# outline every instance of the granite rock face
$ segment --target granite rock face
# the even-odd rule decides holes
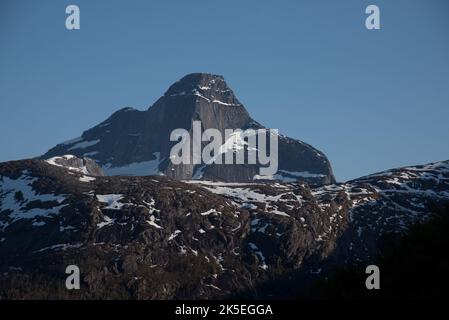
[[[141,111],[131,108],[125,108],[116,112],[103,122],[92,128],[85,131],[79,138],[59,144],[43,155],[42,159],[72,154],[78,157],[89,157],[96,161],[107,175],[132,175],[137,176],[162,174],[177,180],[189,180],[193,179],[234,182],[247,182],[255,180],[259,174],[260,163],[251,164],[207,164],[203,162],[196,164],[184,164],[174,165],[170,160],[170,149],[178,142],[169,140],[173,129],[184,128],[192,135],[193,121],[201,121],[201,130],[216,129],[221,133],[225,152],[233,152],[233,148],[245,147],[243,139],[225,140],[225,129],[263,129],[264,127],[252,118],[227,84],[222,76],[202,73],[194,73],[186,76],[174,84],[146,111]],[[302,141],[279,135],[279,164],[277,173],[270,178],[286,182],[295,181],[303,181],[315,185],[321,185],[335,182],[330,163],[324,154]],[[209,142],[203,142],[203,146]]]

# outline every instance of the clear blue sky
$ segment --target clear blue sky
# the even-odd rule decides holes
[[[234,0],[123,1],[49,0],[36,1],[0,0],[0,161],[36,156],[62,141],[79,136],[82,131],[102,121],[119,108],[129,105],[146,110],[170,85],[188,72],[208,72],[222,74],[253,117],[263,124],[311,144],[326,153],[332,164],[338,180],[344,180],[393,167],[449,159],[449,0],[342,0],[278,1]],[[65,6],[76,3],[81,9],[81,31],[65,30]],[[381,31],[365,30],[365,9],[368,4],[377,4],[381,10]]]

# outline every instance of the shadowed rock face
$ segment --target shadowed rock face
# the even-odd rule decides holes
[[[173,165],[169,159],[171,147],[177,142],[170,142],[170,134],[174,129],[183,128],[192,133],[192,121],[201,121],[203,131],[210,128],[218,129],[225,138],[224,129],[260,129],[264,127],[252,119],[221,76],[201,73],[194,73],[186,76],[174,84],[147,111],[141,111],[131,108],[125,108],[116,112],[100,124],[84,132],[81,137],[58,145],[48,151],[42,158],[47,158],[68,154],[95,159],[107,175],[141,175],[162,174],[175,179],[194,179],[242,182],[252,181],[259,172],[259,164],[252,165],[222,164]],[[335,182],[330,163],[324,154],[304,142],[279,135],[279,171],[274,178],[286,181],[304,181],[314,184],[326,184]]]
[[[85,298],[96,299],[203,299],[231,297],[238,294],[248,298],[267,298],[280,297],[308,282],[327,275],[336,267],[371,264],[378,253],[382,235],[386,232],[402,234],[415,222],[423,221],[440,209],[449,205],[449,161],[391,170],[344,183],[313,188],[301,183],[232,183],[197,181],[181,182],[162,177],[86,177],[83,171],[73,170],[73,161],[68,167],[40,160],[23,160],[0,163],[0,299]],[[65,290],[65,267],[72,264],[79,266],[81,273],[81,290]],[[279,278],[290,277],[293,273],[303,282],[286,281],[279,285]]]

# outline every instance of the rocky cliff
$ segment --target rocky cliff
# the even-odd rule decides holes
[[[161,174],[177,180],[189,180],[193,179],[232,182],[249,182],[258,179],[260,163],[230,164],[198,163],[174,165],[170,160],[170,150],[176,142],[170,141],[170,135],[173,130],[182,128],[192,134],[193,121],[201,121],[201,130],[216,129],[221,133],[223,140],[221,157],[228,152],[234,153],[237,148],[246,148],[246,140],[239,135],[226,139],[225,129],[265,129],[262,125],[252,119],[242,104],[236,97],[222,76],[200,73],[194,73],[186,76],[174,84],[145,112],[130,108],[121,109],[96,126],[83,132],[80,137],[57,145],[41,157],[43,159],[70,154],[80,157],[88,157],[94,159],[107,175],[132,175],[136,176]],[[278,172],[269,178],[282,181],[303,181],[316,185],[328,184],[335,181],[330,163],[324,154],[302,141],[279,135]]]

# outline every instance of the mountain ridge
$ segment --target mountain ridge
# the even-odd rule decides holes
[[[392,169],[376,175],[349,182],[310,188],[307,184],[267,182],[237,183],[197,181],[181,182],[163,176],[129,177],[91,176],[76,167],[69,169],[57,162],[33,159],[0,163],[0,297],[5,298],[190,299],[226,298],[240,293],[249,298],[268,298],[277,293],[276,288],[262,289],[262,284],[295,271],[303,280],[302,285],[323,277],[336,268],[370,264],[379,253],[383,233],[406,233],[409,226],[429,218],[435,208],[445,208],[449,203],[449,161]],[[64,287],[65,265],[77,264],[82,271],[82,290],[68,292]]]
[[[196,165],[190,164],[173,165],[169,159],[171,147],[175,144],[170,138],[170,134],[174,129],[183,128],[192,133],[192,121],[201,121],[202,129],[215,128],[224,135],[224,129],[263,129],[265,128],[251,117],[229,87],[222,76],[200,73],[193,73],[182,78],[173,84],[151,107],[143,111],[127,107],[119,110],[97,125],[85,131],[79,139],[59,144],[40,157],[44,159],[67,154],[73,154],[79,157],[89,157],[95,160],[107,174],[141,175],[146,169],[146,175],[163,174],[176,180],[201,179],[223,181],[245,182],[253,181],[259,173],[260,164],[231,165],[205,164]],[[299,140],[279,135],[279,174],[275,176],[281,180],[301,180],[315,184],[325,184],[335,182],[330,162],[322,152]],[[135,170],[136,166],[142,170]]]

